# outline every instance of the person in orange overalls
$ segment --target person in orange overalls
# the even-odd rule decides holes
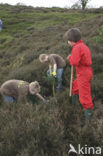
[[[91,53],[88,47],[82,42],[81,38],[81,34],[78,28],[73,28],[66,32],[66,35],[68,42],[72,47],[72,51],[71,55],[68,56],[68,60],[70,64],[71,65],[75,67],[76,67],[76,74],[77,78],[73,82],[72,94],[75,96],[77,93],[79,96],[79,100],[85,111],[85,116],[87,120],[85,121],[90,121],[92,115],[93,105],[91,94],[91,81],[93,74],[91,66],[92,65],[91,54]]]

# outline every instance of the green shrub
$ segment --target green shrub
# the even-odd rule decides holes
[[[98,36],[94,37],[94,40],[98,43],[103,43],[103,26],[100,27],[102,28],[98,30]]]

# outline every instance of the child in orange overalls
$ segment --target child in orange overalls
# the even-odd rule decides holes
[[[73,95],[79,94],[79,100],[85,111],[85,116],[88,122],[89,121],[90,121],[92,114],[93,104],[91,94],[91,81],[93,74],[91,66],[92,65],[91,54],[91,53],[88,47],[82,42],[81,38],[81,34],[78,28],[73,28],[66,32],[66,36],[69,44],[72,46],[72,54],[68,56],[68,60],[70,64],[71,65],[75,67],[76,67],[76,74],[77,78],[76,79],[73,83],[73,86],[72,91]]]

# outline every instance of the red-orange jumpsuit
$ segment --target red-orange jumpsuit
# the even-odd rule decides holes
[[[85,110],[88,109],[92,109],[93,107],[92,99],[91,94],[91,80],[93,75],[92,68],[90,66],[92,65],[91,54],[90,50],[89,49],[82,41],[81,39],[80,41],[76,42],[73,47],[72,50],[72,54],[68,58],[70,65],[76,66],[76,71],[77,77],[75,81],[73,81],[73,87],[72,89],[73,95],[78,94],[79,96],[79,98],[80,102]]]

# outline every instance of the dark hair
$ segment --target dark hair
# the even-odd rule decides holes
[[[68,41],[79,42],[77,41],[81,40],[81,35],[80,30],[76,28],[73,28],[69,30],[65,33],[65,37]]]

